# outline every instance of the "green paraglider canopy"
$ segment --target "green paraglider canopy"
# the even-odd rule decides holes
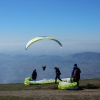
[[[25,48],[27,50],[29,46],[35,42],[39,41],[40,40],[52,40],[56,42],[62,47],[62,44],[60,43],[61,42],[56,39],[52,37],[48,36],[39,36],[41,37],[36,37],[30,40],[29,41],[26,45]]]

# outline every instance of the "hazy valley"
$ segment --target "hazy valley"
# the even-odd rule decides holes
[[[23,83],[25,78],[31,76],[32,71],[35,69],[37,70],[38,75],[38,79],[49,78],[55,78],[55,72],[54,67],[56,66],[60,68],[62,75],[61,73],[61,78],[69,77],[71,76],[71,72],[73,68],[74,63],[77,63],[79,68],[80,68],[82,72],[81,75],[81,79],[92,78],[100,78],[100,53],[86,52],[82,52],[84,53],[78,53],[67,56],[48,55],[35,56],[23,55],[14,55],[14,56],[2,53],[0,53],[0,83]],[[42,65],[46,65],[47,67],[45,71],[42,70]]]

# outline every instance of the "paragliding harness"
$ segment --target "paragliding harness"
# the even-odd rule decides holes
[[[75,69],[74,71],[73,80],[75,82],[79,81],[79,75],[80,77],[79,73],[80,74],[78,70],[79,69]]]
[[[42,66],[43,70],[43,72],[46,68],[46,64],[45,66]]]

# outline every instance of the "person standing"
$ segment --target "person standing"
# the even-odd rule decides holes
[[[36,80],[37,76],[37,72],[35,68],[32,74],[32,80]]]
[[[73,78],[74,82],[77,82],[77,86],[79,86],[80,75],[81,71],[79,67],[77,67],[77,64],[74,64],[74,65],[71,76]]]
[[[55,83],[57,83],[57,79],[60,79],[58,80],[62,81],[60,77],[61,73],[59,69],[60,68],[54,67],[56,75],[55,79]]]

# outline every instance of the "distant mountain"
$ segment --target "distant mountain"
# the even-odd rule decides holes
[[[71,72],[75,63],[77,63],[82,72],[81,74],[81,78],[96,78],[100,77],[100,53],[86,52],[82,52],[84,53],[78,53],[67,56],[49,55],[32,56],[28,55],[16,55],[14,56],[2,53],[0,53],[0,83],[20,83],[24,82],[25,77],[29,77],[34,69],[36,69],[38,73],[38,79],[47,78],[55,78],[55,74],[54,67],[56,66],[60,68],[62,74],[61,75],[62,78],[66,77],[70,77],[71,76]],[[46,65],[47,67],[45,71],[42,70],[42,65]]]
[[[84,53],[79,53],[73,54],[67,57],[67,59],[69,59],[73,62],[77,63],[80,68],[81,68],[82,72],[82,78],[91,78],[100,77],[100,73],[99,75],[100,71],[100,53],[88,52],[82,52]]]
[[[94,61],[92,62],[96,61],[98,62],[99,60],[100,62],[100,53],[86,52],[82,52],[84,53],[77,53],[69,56],[69,59],[79,60],[88,61]]]

